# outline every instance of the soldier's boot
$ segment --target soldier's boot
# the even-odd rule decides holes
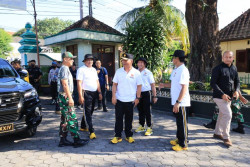
[[[238,123],[238,127],[231,130],[238,133],[245,134],[244,127],[243,123]]]
[[[211,122],[207,124],[203,124],[203,126],[205,126],[207,128],[211,129],[215,129],[216,123],[215,119],[214,121],[213,119]]]
[[[62,137],[61,136],[60,141],[58,146],[60,147],[67,146],[71,146],[74,144],[68,140],[67,139],[66,137]]]
[[[78,137],[76,138],[74,138],[74,142],[73,145],[75,148],[80,147],[85,145],[90,141],[87,139],[81,139]]]

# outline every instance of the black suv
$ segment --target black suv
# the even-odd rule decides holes
[[[15,133],[19,133],[24,136],[30,137],[36,134],[37,127],[40,123],[42,119],[41,104],[36,90],[32,86],[32,85],[22,79],[24,77],[28,75],[24,73],[19,75],[13,67],[5,60],[0,58],[0,136]]]

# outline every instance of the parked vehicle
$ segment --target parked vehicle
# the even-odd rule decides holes
[[[40,101],[36,90],[32,86],[32,85],[22,79],[28,74],[21,72],[20,75],[16,72],[14,68],[5,60],[0,58],[0,136],[9,134],[18,133],[26,137],[30,137],[36,134],[37,127],[42,120],[42,114]]]

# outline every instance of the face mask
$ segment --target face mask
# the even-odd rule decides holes
[[[31,64],[31,67],[35,67],[35,64]]]

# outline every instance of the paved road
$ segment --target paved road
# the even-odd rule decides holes
[[[91,141],[87,146],[79,148],[67,147],[61,148],[57,147],[59,140],[58,134],[59,116],[54,113],[53,106],[49,105],[48,97],[41,97],[43,106],[43,112],[44,116],[43,121],[39,127],[36,136],[29,138],[22,138],[15,136],[0,137],[0,166],[6,167],[17,166],[35,166],[37,167],[42,166],[46,167],[67,166],[131,166],[183,166],[250,166],[250,129],[247,127],[245,135],[235,133],[231,132],[233,147],[228,149],[224,146],[221,141],[212,138],[213,131],[205,129],[202,125],[203,122],[208,122],[194,117],[189,119],[189,151],[176,152],[172,151],[169,141],[175,137],[176,128],[175,124],[175,120],[173,116],[160,111],[153,111],[154,127],[154,135],[147,137],[142,134],[134,134],[135,143],[131,144],[124,141],[116,145],[109,144],[109,140],[114,136],[114,107],[109,105],[110,111],[106,113],[99,111],[94,112],[94,126],[96,131],[97,139]],[[138,127],[138,115],[135,111],[134,120],[134,128]],[[87,137],[87,132],[81,132],[81,137]],[[81,111],[78,109],[78,117],[81,118]]]

